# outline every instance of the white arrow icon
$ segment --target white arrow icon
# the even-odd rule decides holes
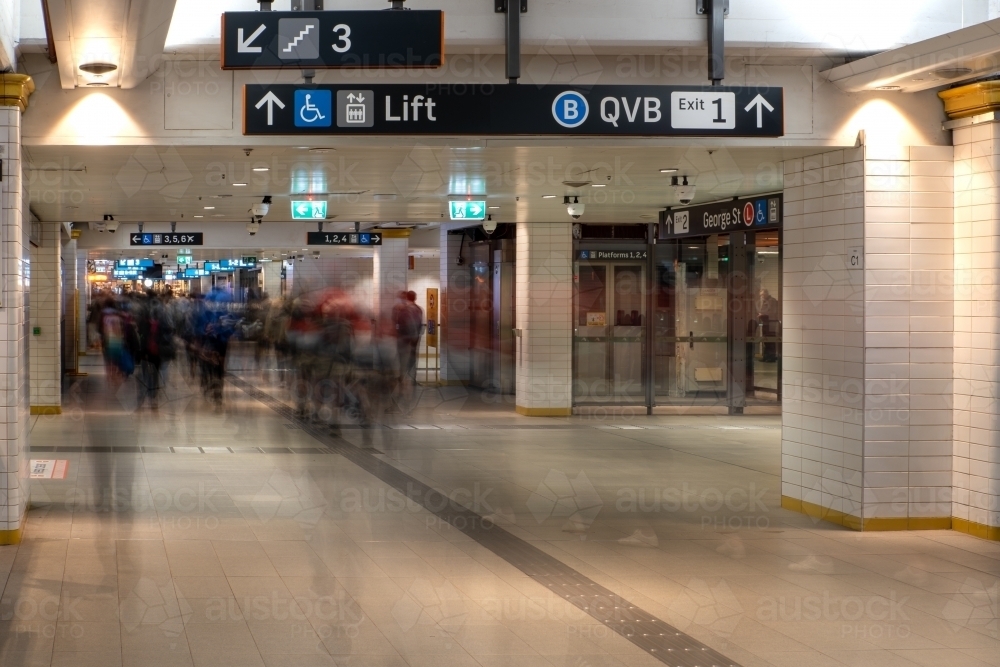
[[[755,105],[757,112],[757,128],[762,128],[763,116],[763,107],[766,107],[770,111],[774,110],[773,106],[768,103],[760,93],[745,107],[745,111],[750,111]]]
[[[133,243],[139,243],[141,240],[141,236],[135,235],[133,235],[132,240]]]
[[[381,240],[381,236],[377,234],[373,234],[371,237],[373,243],[377,243]]]
[[[271,91],[268,92],[255,106],[255,108],[260,109],[266,102],[267,106],[267,110],[268,118],[267,125],[273,125],[273,109],[275,104],[281,109],[285,109],[285,106],[276,95]]]
[[[261,53],[262,49],[258,46],[253,47],[249,45],[265,30],[266,26],[262,24],[251,34],[249,38],[244,39],[244,28],[238,28],[238,53]]]

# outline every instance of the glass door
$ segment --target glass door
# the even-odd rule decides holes
[[[750,310],[751,319],[747,341],[748,376],[747,381],[747,398],[762,403],[780,403],[781,393],[781,349],[782,337],[781,250],[779,232],[776,230],[754,234],[747,253],[750,267],[752,306]]]
[[[721,234],[704,237],[687,238],[656,245],[653,293],[655,338],[653,358],[654,396],[658,404],[725,404],[728,392],[728,312],[729,234]]]
[[[574,398],[576,402],[603,402],[642,403],[645,397],[644,370],[646,307],[645,273],[643,265],[579,261],[575,265]]]

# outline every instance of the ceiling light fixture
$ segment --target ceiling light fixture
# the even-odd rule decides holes
[[[204,210],[213,210],[216,208],[213,206],[206,206],[205,205]]]
[[[500,206],[489,206],[488,208],[493,210],[500,209]]]
[[[658,172],[666,174],[671,173],[675,173],[679,170],[676,168],[661,168]]]
[[[556,198],[556,195],[552,195],[551,194],[547,195],[543,195],[542,198],[545,199],[552,199]]]
[[[266,167],[254,167],[252,170],[255,172],[267,172],[269,171],[269,167],[264,166]]]
[[[238,187],[246,187],[248,183],[242,182],[235,182],[231,184],[233,185],[231,186]]]
[[[110,63],[95,62],[93,63],[86,63],[79,66],[79,69],[85,73],[97,76],[102,76],[118,69],[117,65]]]
[[[881,91],[899,91],[902,89],[901,86],[895,85],[887,85],[885,86],[880,86],[876,87],[876,90]]]
[[[601,188],[606,187],[606,184],[592,184],[591,188],[592,187],[597,188]]]
[[[194,215],[193,217],[197,219],[198,218],[202,218],[205,216],[201,215]]]

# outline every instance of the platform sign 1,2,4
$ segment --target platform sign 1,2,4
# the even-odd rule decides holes
[[[329,245],[352,246],[382,246],[382,234],[378,232],[307,232],[307,245]]]

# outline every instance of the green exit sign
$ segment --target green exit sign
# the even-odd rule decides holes
[[[485,201],[449,201],[450,220],[484,220],[486,217],[487,206]]]
[[[292,220],[324,220],[327,215],[327,207],[328,203],[326,200],[316,201],[291,201]]]

